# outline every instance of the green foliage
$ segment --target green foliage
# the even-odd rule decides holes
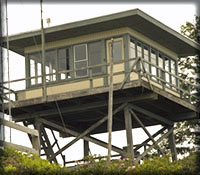
[[[200,17],[198,16],[197,15],[195,19],[196,23],[197,24],[193,24],[190,22],[186,22],[186,23],[185,25],[181,25],[181,33],[191,39],[196,40],[194,41],[199,42],[198,37],[199,36],[198,33],[199,25]]]
[[[183,173],[184,171],[186,172],[190,172],[194,174],[200,174],[200,169],[198,159],[200,156],[200,152],[194,152],[190,154],[191,155],[187,157],[182,160],[179,160],[179,164],[183,167],[182,168]]]
[[[190,92],[194,94],[198,97],[200,94],[200,86],[196,86],[200,84],[200,60],[199,55],[193,55],[195,56],[190,56],[182,58],[179,58],[179,63],[178,61],[179,69],[179,76],[185,80],[185,81],[189,82],[194,85],[189,86],[184,82],[178,82],[180,83],[180,87],[185,90],[190,90]],[[176,123],[174,132],[177,148],[177,152],[181,154],[183,154],[194,151],[195,143],[196,143],[197,133],[193,132],[192,128],[194,128],[198,124],[198,120],[190,120],[192,121],[187,121]],[[182,34],[199,43],[200,43],[198,31],[200,28],[200,17],[196,16],[195,23],[195,24],[188,22],[181,26],[181,32]],[[197,105],[197,108],[200,104],[199,102],[200,98],[196,98],[192,97],[191,100],[192,103]],[[184,93],[183,92],[182,96],[184,99],[189,100],[189,98],[188,94]],[[169,146],[167,142],[164,146],[169,150]]]
[[[0,150],[0,161],[1,165],[0,174],[3,175],[198,175],[199,170],[197,168],[196,160],[200,153],[194,153],[189,156],[183,160],[174,162],[169,161],[172,159],[168,156],[160,157],[149,157],[148,159],[144,160],[142,164],[134,165],[132,161],[128,159],[119,160],[113,160],[108,164],[106,160],[95,161],[94,157],[90,156],[86,159],[88,160],[83,163],[77,162],[75,167],[71,169],[66,168],[61,166],[57,164],[51,164],[47,161],[39,158],[35,154],[34,156],[28,155],[23,154],[15,150],[6,148],[5,150]]]
[[[9,148],[5,148],[5,149],[0,151],[0,163],[1,165],[0,174],[5,175],[19,175],[42,175],[55,174],[53,175],[60,174],[61,170],[61,167],[57,164],[51,164],[46,160],[41,159],[36,155],[32,155],[24,154],[13,149]]]

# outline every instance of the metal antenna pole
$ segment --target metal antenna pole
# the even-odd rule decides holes
[[[46,81],[46,77],[45,64],[45,37],[43,23],[43,19],[42,12],[43,14],[42,7],[42,0],[40,0],[41,14],[41,37],[42,53],[42,73],[43,77],[42,75],[43,90],[43,98],[45,102],[47,97]]]
[[[110,80],[109,91],[109,95],[108,112],[108,156],[107,160],[109,164],[111,158],[112,140],[112,125],[113,115],[112,117],[113,113],[113,37],[111,40],[111,45],[110,50],[111,48],[110,57]]]
[[[2,47],[0,47],[0,56],[1,54],[0,61],[0,85],[1,83],[0,87],[1,85],[0,90],[0,94],[1,92],[2,96],[0,100],[1,100],[2,110],[1,108],[2,112],[2,116],[0,112],[0,118],[3,118],[4,120],[4,98],[3,100],[4,95],[4,91],[3,87],[4,85],[3,83],[4,79],[3,64],[4,60],[3,55]],[[4,141],[5,141],[5,136],[4,125],[0,125],[0,139]],[[0,2],[0,7],[2,7],[3,2]],[[0,8],[0,15],[2,12],[2,8]],[[2,23],[2,19],[0,19],[0,23],[2,24],[1,21]]]
[[[12,121],[11,113],[11,109],[10,96],[10,73],[9,69],[10,71],[10,67],[9,52],[9,43],[8,28],[8,13],[7,4],[7,0],[6,1],[5,7],[6,9],[6,34],[7,50],[7,64],[8,68],[7,68],[8,70],[7,75],[8,73],[7,77],[8,75],[8,92],[9,90],[8,97],[8,101],[9,99],[8,104],[9,106],[8,107],[9,121]],[[10,129],[10,143],[11,141],[11,127]]]

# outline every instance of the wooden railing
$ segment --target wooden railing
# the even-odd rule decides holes
[[[199,96],[198,98],[193,92],[196,87],[197,89],[197,86],[183,79],[177,75],[164,69],[161,67],[148,61],[143,58],[130,58],[132,59],[128,59],[121,61],[112,63],[115,65],[123,63],[129,65],[129,62],[133,61],[138,60],[137,66],[131,71],[136,73],[142,77],[149,76],[150,80],[155,82],[156,83],[161,85],[164,91],[167,88],[181,95],[179,97],[187,101],[192,104],[196,104],[194,103],[199,100]],[[66,78],[65,80],[61,80],[57,78],[55,80],[47,82],[47,86],[52,83],[56,83],[62,81],[71,82],[76,81],[81,81],[85,79],[92,81],[96,78],[100,78],[99,77],[108,79],[109,75],[107,72],[107,68],[111,65],[109,63],[105,63],[103,64],[95,65],[77,69],[60,71],[53,73],[44,75],[47,76],[45,77],[56,75],[54,76],[58,77],[62,74],[76,75],[75,74],[76,71],[88,69],[88,75],[84,77],[78,78]],[[159,72],[163,72],[164,76],[162,78],[156,75],[153,75],[150,71],[146,70],[145,71],[141,68],[142,64],[147,64],[150,68],[151,66],[155,67],[156,71]],[[36,78],[41,78],[42,80],[43,75],[39,75],[41,76],[36,76],[24,78],[16,80],[13,80],[9,82],[5,82],[2,84],[14,83],[22,81],[24,81],[24,88],[26,83],[26,82]],[[93,76],[91,72],[93,68],[98,68],[96,67],[101,67],[103,71],[99,74]],[[130,74],[129,70],[124,70],[126,71],[122,71],[113,73],[113,76],[123,74]],[[174,78],[176,83],[172,83],[171,81],[166,81],[166,74],[170,75],[168,76]],[[42,87],[42,83],[36,85],[31,86],[37,88]],[[12,92],[10,91],[7,93],[14,93],[16,97],[15,101],[17,98],[16,92]],[[127,79],[126,82],[130,82],[130,79]],[[104,86],[108,86],[108,82],[107,84],[104,84]]]
[[[6,120],[0,118],[0,125],[6,126],[28,134],[31,136],[31,140],[33,147],[34,148],[31,148],[16,144],[0,140],[0,146],[5,147],[9,147],[14,148],[20,151],[34,154],[39,154],[40,150],[40,145],[39,132],[37,130],[28,128],[29,127],[22,126]]]

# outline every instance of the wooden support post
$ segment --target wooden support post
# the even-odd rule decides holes
[[[36,119],[34,126],[34,127],[38,132],[39,133],[38,138],[32,137],[31,136],[31,141],[33,148],[35,148],[38,152],[40,157],[41,151],[41,122],[40,122],[37,120]]]
[[[84,158],[88,156],[89,156],[89,142],[87,140],[83,140],[83,145],[84,143],[83,147],[84,145]]]
[[[169,140],[169,145],[171,152],[172,156],[172,160],[174,161],[177,160],[177,153],[175,140],[173,130],[174,132],[174,127],[173,126],[169,126],[168,129],[168,130],[172,130],[172,131],[169,136],[168,138]]]
[[[108,110],[108,156],[107,160],[109,163],[111,158],[112,142],[112,126],[113,120],[112,122],[113,118],[113,48],[114,42],[112,37],[111,41],[111,45],[110,50],[111,50],[110,63],[110,78],[109,89]]]
[[[127,106],[124,110],[125,126],[126,130],[127,142],[127,157],[133,160],[134,156],[133,145],[132,130],[132,120],[131,115]]]
[[[40,138],[37,136],[32,136],[32,144],[33,148],[37,151],[39,156],[40,156]]]

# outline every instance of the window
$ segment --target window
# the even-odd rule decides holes
[[[144,60],[149,62],[149,51],[147,46],[144,46]],[[149,72],[149,63],[144,62],[144,65],[146,72]]]
[[[80,45],[74,46],[74,55],[75,69],[80,69],[82,70],[78,70],[75,72],[75,76],[78,77],[83,77],[88,75],[88,71],[87,69],[88,63],[87,48],[86,46],[88,45],[84,44],[82,45]]]
[[[156,76],[157,75],[156,71],[157,73],[156,68],[154,65],[156,65],[156,54],[155,50],[151,50],[151,64],[152,62],[151,69],[151,74]],[[151,78],[154,80],[156,80],[156,78],[154,77]]]
[[[173,60],[171,60],[171,73],[175,75],[176,75],[176,62]],[[171,81],[173,82],[170,82],[174,85],[176,85],[176,77],[172,76],[171,77]]]
[[[158,61],[158,66],[163,69],[164,69],[164,62],[162,57],[163,57],[159,52]],[[159,78],[164,79],[165,74],[163,70],[159,69],[158,74],[159,74]],[[161,82],[162,84],[162,81]]]
[[[45,60],[45,68],[46,74],[52,74],[53,74],[53,75],[50,75],[46,76],[46,78],[47,82],[54,81],[56,81],[56,74],[55,74],[52,73],[56,73],[56,57],[57,53],[56,50],[48,50],[50,51],[46,51]]]
[[[137,57],[142,57],[142,48],[141,44],[137,42]]]
[[[69,59],[69,49],[67,48],[61,48],[63,49],[59,49],[58,52],[58,70],[61,71],[70,70]],[[61,73],[60,76],[61,81],[62,79],[66,79],[71,78],[70,73]]]
[[[117,62],[122,60],[122,41],[114,41],[113,43],[113,62]],[[111,52],[111,48],[110,49],[110,55],[112,55]],[[110,42],[110,48],[111,46],[111,44]]]
[[[169,73],[166,73],[170,71],[169,68],[169,60],[166,56],[165,58],[165,69],[167,72],[166,71],[165,76],[166,82],[170,83],[170,77]],[[169,87],[169,84],[167,84],[165,85]]]
[[[89,43],[88,46],[88,51],[89,61],[89,65],[92,66],[97,65],[102,63],[102,46],[101,42],[92,42],[94,43]],[[92,74],[97,74],[102,72],[102,67],[97,67],[90,69],[92,70]]]
[[[136,53],[135,46],[135,42],[132,40],[131,39],[129,51],[129,55],[130,59],[132,59],[136,58]],[[131,68],[135,61],[136,60],[133,60],[129,61],[129,68]]]
[[[139,40],[133,37],[131,37],[129,45],[130,45],[129,50],[129,58],[139,57],[143,58],[145,70],[151,74],[151,79],[158,82],[162,84],[164,81],[167,82],[166,85],[169,89],[170,88],[174,90],[178,90],[175,88],[174,88],[167,83],[170,83],[176,86],[178,83],[177,78],[174,76],[177,75],[178,70],[177,67],[177,61],[156,49],[151,47],[151,46],[146,44]],[[130,61],[129,66],[129,68],[133,65],[134,61]],[[137,65],[139,69],[141,66],[141,65]],[[151,64],[147,63],[150,62]],[[159,76],[159,80],[158,78]]]
[[[42,81],[42,77],[38,77],[36,76],[41,76],[42,74],[42,68],[41,59],[42,61],[41,57],[41,53],[39,52],[35,53],[29,54],[30,66],[30,75],[31,77],[35,77],[36,78],[32,78],[30,81],[31,85],[33,85],[40,84]]]

